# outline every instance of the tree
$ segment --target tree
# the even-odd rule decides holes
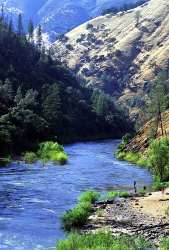
[[[34,38],[34,25],[32,20],[30,18],[28,26],[28,38],[30,42],[33,42]]]
[[[42,46],[43,39],[42,38],[42,28],[40,24],[37,29],[37,45],[40,50],[41,50]]]
[[[161,135],[164,136],[165,132],[165,129],[162,118],[162,114],[165,110],[166,105],[165,101],[166,91],[167,86],[166,85],[166,74],[164,73],[160,73],[162,74],[159,74],[155,82],[155,85],[150,95],[151,102],[150,102],[148,110],[149,110],[149,119],[152,119],[150,129],[151,129],[150,133],[150,137],[155,138],[157,137],[157,134],[159,127],[161,131]]]
[[[169,139],[165,137],[162,137],[164,138],[154,140],[150,145],[150,148],[147,155],[148,155],[148,162],[150,167],[159,178],[160,176],[160,180],[163,181],[165,181],[169,176]]]
[[[17,35],[20,37],[22,37],[24,34],[23,24],[22,19],[22,14],[19,14],[18,17],[17,31]]]

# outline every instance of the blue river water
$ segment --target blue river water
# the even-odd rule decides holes
[[[66,146],[65,149],[69,156],[69,161],[67,165],[61,166],[50,164],[43,166],[40,162],[32,165],[27,165],[23,163],[14,163],[6,168],[0,168],[0,250],[50,250],[55,249],[57,240],[64,238],[64,233],[61,227],[61,216],[66,210],[74,206],[80,193],[89,189],[95,189],[102,192],[109,190],[131,190],[135,179],[139,187],[151,184],[151,174],[145,169],[134,166],[125,162],[121,162],[115,159],[114,153],[119,143],[118,139],[92,142],[78,143]]]

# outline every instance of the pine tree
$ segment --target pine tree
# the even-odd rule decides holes
[[[17,31],[17,35],[20,37],[22,37],[24,34],[23,24],[22,19],[22,14],[19,14],[18,18]]]
[[[37,45],[40,50],[41,50],[42,46],[42,40],[43,42],[42,35],[42,28],[40,24],[37,29]]]
[[[28,26],[28,34],[29,38],[28,36],[29,42],[33,42],[34,40],[34,25],[32,20],[30,19]]]

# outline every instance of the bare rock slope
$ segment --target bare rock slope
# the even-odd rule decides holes
[[[120,102],[130,107],[130,113],[132,117],[136,117],[140,107],[147,101],[147,93],[153,84],[154,76],[167,66],[169,57],[169,4],[168,0],[150,0],[150,1],[134,9],[125,12],[121,12],[116,15],[110,14],[98,17],[76,28],[67,34],[65,38],[58,42],[54,43],[53,47],[57,58],[59,57],[67,66],[75,72],[77,76],[84,83],[89,86],[95,86],[101,88],[117,97]]]

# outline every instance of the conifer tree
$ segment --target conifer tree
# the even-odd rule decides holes
[[[32,20],[30,18],[28,26],[28,34],[29,38],[28,36],[29,42],[33,42],[34,40],[34,25]]]
[[[24,35],[24,32],[22,18],[22,14],[19,14],[18,18],[17,31],[18,36],[21,37]]]
[[[42,35],[42,29],[41,25],[39,25],[37,31],[37,45],[40,50],[41,50],[42,46],[42,40],[43,42]]]

